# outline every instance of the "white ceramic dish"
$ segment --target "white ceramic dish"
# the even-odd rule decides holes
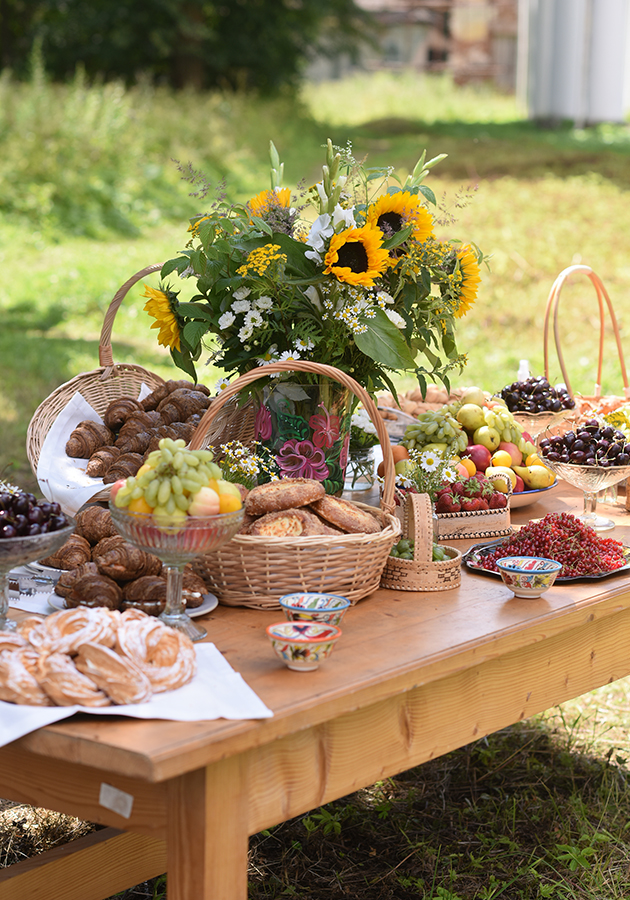
[[[192,618],[203,615],[215,609],[218,604],[218,598],[213,594],[209,593],[204,595],[204,601],[199,607],[187,610],[188,615]],[[48,600],[49,605],[55,610],[65,610],[64,598],[52,592]]]
[[[541,495],[557,486],[558,482],[557,481],[548,487],[536,490],[525,491],[511,494],[509,500],[509,505],[510,509],[525,507],[531,505],[541,498]]]

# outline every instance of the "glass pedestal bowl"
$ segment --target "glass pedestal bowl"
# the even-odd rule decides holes
[[[186,613],[182,596],[183,571],[187,563],[204,554],[217,549],[232,538],[239,530],[244,514],[243,510],[210,516],[189,516],[181,523],[171,525],[158,523],[151,514],[130,512],[116,507],[110,502],[109,506],[114,524],[124,538],[139,548],[159,558],[167,569],[167,590],[165,607],[159,618],[168,625],[182,631],[195,642],[206,636],[206,630],[198,626]]]
[[[537,444],[537,438],[544,432],[553,426],[557,426],[564,420],[574,413],[574,409],[563,409],[557,412],[544,412],[536,413],[514,412],[512,415],[517,424],[526,432],[530,435],[534,444]]]
[[[558,462],[542,457],[544,465],[566,482],[583,491],[584,499],[584,512],[577,517],[585,524],[598,531],[612,530],[616,526],[612,520],[597,514],[597,493],[617,483],[630,476],[630,465],[605,467]]]
[[[75,528],[75,522],[67,517],[69,521],[68,525],[61,529],[43,534],[30,536],[21,536],[0,539],[0,630],[13,630],[16,625],[8,619],[9,598],[8,574],[12,569],[48,556],[63,545],[73,532]]]

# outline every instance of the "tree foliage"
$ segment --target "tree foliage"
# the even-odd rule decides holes
[[[142,3],[119,4],[103,0],[0,0],[0,68],[11,68],[18,75],[25,75],[29,50],[35,40],[40,41],[47,71],[56,80],[71,78],[79,64],[90,77],[121,78],[131,84],[141,73],[153,80],[175,86],[242,88],[270,92],[297,82],[307,61],[316,53],[350,52],[363,40],[370,40],[370,18],[351,0],[146,0]]]

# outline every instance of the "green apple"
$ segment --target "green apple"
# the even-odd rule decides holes
[[[485,425],[476,429],[473,435],[473,443],[480,444],[493,452],[498,448],[501,441],[501,437],[498,431],[493,427]]]
[[[415,464],[410,460],[404,459],[395,464],[395,473],[398,475],[406,476],[411,470],[415,468]]]
[[[420,453],[427,451],[431,451],[440,455],[444,455],[448,448],[448,444],[441,442],[433,442],[425,445],[418,449]]]
[[[474,432],[479,428],[486,424],[485,421],[483,408],[473,403],[465,403],[459,410],[456,416],[457,420],[467,432]]]
[[[486,396],[483,390],[476,386],[471,386],[466,389],[462,395],[461,398],[463,404],[474,404],[481,407],[486,403]]]

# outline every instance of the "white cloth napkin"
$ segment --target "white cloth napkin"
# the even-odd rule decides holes
[[[9,606],[27,612],[46,616],[54,611],[49,602],[51,591],[46,592],[38,592],[31,594],[27,594],[22,592],[18,595],[11,594],[9,598]]]
[[[118,705],[102,708],[90,708],[78,706],[64,707],[37,707],[21,705],[0,701],[0,746],[3,746],[36,729],[68,717],[78,712],[97,715],[122,715],[142,719],[158,719],[178,721],[201,721],[222,718],[235,720],[267,718],[274,715],[237,672],[230,665],[213,644],[204,643],[196,645],[198,672],[190,683],[179,689],[154,695],[147,703],[128,705]]]
[[[87,459],[70,458],[66,455],[65,447],[71,433],[80,422],[88,420],[102,424],[102,419],[80,393],[76,392],[54,421],[42,445],[36,474],[40,489],[47,500],[58,502],[64,513],[73,517],[81,507],[105,487],[102,478],[89,477],[86,473]],[[142,399],[150,393],[150,389],[143,383],[137,399]]]

